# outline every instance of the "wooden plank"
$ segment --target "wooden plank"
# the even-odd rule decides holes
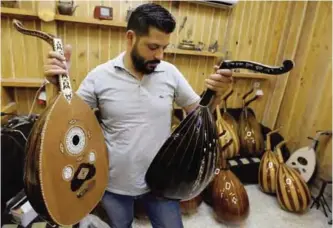
[[[330,71],[332,52],[331,53],[332,47],[332,23],[330,19],[332,18],[331,8],[327,7],[324,2],[319,2],[318,16],[314,21],[314,28],[312,36],[312,42],[307,44],[310,46],[306,55],[306,62],[303,67],[301,75],[306,76],[300,81],[298,93],[294,93],[297,99],[294,105],[289,119],[293,121],[288,125],[289,129],[288,133],[297,138],[301,137],[304,132],[309,130],[308,127],[309,122],[313,122],[313,118],[319,118],[312,115],[317,104],[323,88],[324,88],[323,80],[317,80],[322,77],[327,76]],[[299,113],[303,113],[304,115],[299,116]],[[322,23],[322,21],[327,21],[327,23]],[[309,93],[309,91],[314,91],[316,92]]]
[[[30,87],[35,88],[39,87],[44,83],[44,79],[36,78],[1,78],[1,86],[6,87]]]
[[[86,76],[88,71],[89,52],[88,45],[88,30],[86,26],[82,24],[77,24],[76,27],[77,47],[76,45],[76,58],[77,63],[80,63],[80,67],[77,67],[77,75],[76,80],[77,78],[77,84],[79,85]]]
[[[74,22],[82,24],[98,25],[103,26],[109,26],[122,28],[126,28],[126,25],[128,25],[124,22],[109,20],[100,20],[93,18],[80,17],[76,16],[59,15],[55,15],[55,20],[59,21]]]
[[[167,48],[164,53],[169,54],[178,54],[182,55],[199,56],[204,56],[215,57],[219,57],[219,58],[223,57],[223,54],[221,53],[214,53],[206,51],[198,51],[192,50],[176,49],[171,49]]]
[[[41,21],[41,31],[51,34],[56,35],[57,31],[55,22],[45,22]],[[48,83],[45,88],[46,90],[47,103],[49,103],[52,99],[54,97],[58,94],[58,88],[52,84],[50,83]],[[44,56],[43,61],[43,66],[45,63],[48,52],[52,50],[52,47],[47,43],[43,41],[41,44],[42,45],[41,49]]]
[[[7,104],[7,105],[2,108],[1,107],[1,112],[9,113],[13,113],[17,111],[17,106],[15,102],[11,102]]]
[[[1,56],[6,56],[6,58],[4,57],[1,58],[1,76],[2,78],[7,77],[13,77],[14,69],[13,59],[11,41],[11,23],[9,19],[2,19],[1,22],[1,30],[2,34],[1,39]]]
[[[304,20],[303,27],[300,35],[300,39],[296,41],[299,43],[298,50],[295,54],[294,60],[298,62],[297,63],[294,69],[290,72],[289,77],[285,76],[282,79],[286,80],[285,85],[285,92],[280,106],[281,108],[277,121],[277,125],[282,125],[286,126],[280,132],[286,136],[292,135],[289,132],[290,125],[292,124],[292,117],[295,112],[300,113],[297,109],[297,105],[298,94],[303,83],[303,80],[305,76],[305,72],[304,72],[307,59],[311,45],[316,20],[319,15],[319,6],[318,2],[311,2],[307,7],[303,9],[304,18],[296,18],[293,20],[295,23],[301,19]],[[294,7],[295,10],[302,9],[302,8],[298,7]],[[294,46],[290,46],[288,47],[294,49]],[[289,32],[295,32],[293,29]],[[298,37],[292,37],[293,40]],[[298,15],[293,12],[293,15]]]
[[[33,19],[37,19],[38,17],[37,13],[29,9],[25,9],[11,8],[2,7],[0,8],[1,16],[13,17],[14,16],[16,18]]]
[[[298,46],[299,40],[300,35],[302,30],[303,24],[305,16],[305,13],[308,2],[293,2],[291,6],[292,10],[289,11],[288,18],[285,19],[291,23],[285,28],[289,31],[285,34],[287,36],[283,51],[283,58],[290,59],[294,60],[295,56],[296,50],[300,50]],[[282,77],[278,77],[269,103],[265,106],[265,112],[263,118],[263,124],[271,128],[275,127],[277,116],[280,110],[280,107],[287,83],[289,72]]]

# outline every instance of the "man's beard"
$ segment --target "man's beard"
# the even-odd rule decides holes
[[[131,58],[134,66],[137,71],[145,74],[149,74],[153,72],[156,67],[152,67],[150,68],[149,69],[148,64],[159,64],[160,62],[160,60],[153,60],[147,61],[140,55],[139,55],[136,44],[135,45],[132,51],[131,52]]]

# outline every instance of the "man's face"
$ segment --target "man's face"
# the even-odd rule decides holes
[[[157,66],[163,58],[164,53],[164,49],[168,46],[170,38],[170,34],[167,34],[155,28],[149,28],[149,34],[146,36],[137,37],[136,41],[132,48],[131,52],[130,52],[133,64],[136,70],[142,73],[147,74],[152,73]]]

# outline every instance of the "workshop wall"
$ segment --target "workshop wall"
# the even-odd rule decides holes
[[[249,106],[256,112],[257,119],[265,125],[272,128],[284,125],[281,131],[285,137],[292,139],[288,144],[292,151],[309,143],[306,136],[313,136],[316,130],[330,130],[332,124],[331,51],[332,44],[331,29],[332,2],[284,1],[240,1],[232,10],[226,10],[191,2],[154,1],[166,7],[177,18],[177,27],[171,38],[171,48],[176,46],[184,39],[191,40],[196,44],[202,41],[205,45],[203,52],[170,52],[165,54],[165,59],[175,64],[199,94],[204,90],[204,80],[213,70],[213,65],[223,59],[256,61],[269,65],[280,65],[284,59],[293,59],[296,65],[295,69],[282,76],[262,77],[257,74],[235,74],[234,92],[228,101],[228,107],[236,108],[242,105],[241,97],[255,82],[259,82],[264,95]],[[55,2],[19,1],[18,5],[20,13],[2,15],[1,20],[2,43],[1,54],[1,77],[2,81],[1,102],[1,110],[16,111],[21,114],[29,112],[35,95],[43,77],[43,66],[47,53],[51,48],[43,41],[34,37],[24,36],[16,31],[11,24],[12,18],[19,17],[26,27],[49,32],[60,36],[65,44],[71,44],[73,48],[72,62],[70,74],[74,89],[78,88],[82,80],[92,68],[114,57],[125,49],[125,26],[115,27],[90,23],[72,22],[65,20],[55,20],[47,23],[38,18],[38,13],[46,9],[55,12]],[[103,1],[104,5],[113,7],[113,21],[125,23],[127,10],[148,1]],[[79,6],[72,16],[89,19],[93,17],[93,9],[101,1],[77,1]],[[331,170],[332,148],[329,146],[319,154],[321,164],[326,167],[324,173]],[[207,53],[207,48],[217,40],[218,50],[214,55]],[[32,112],[39,113],[45,108],[45,104],[36,103]],[[47,100],[56,92],[53,87],[47,86]],[[187,18],[184,28],[179,30],[185,17]]]

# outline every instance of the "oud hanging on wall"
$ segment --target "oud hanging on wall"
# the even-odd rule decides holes
[[[102,131],[96,118],[93,112],[87,104],[77,95],[73,92],[68,75],[59,75],[60,92],[46,108],[34,125],[28,140],[26,148],[26,160],[24,170],[24,184],[26,193],[31,204],[37,213],[42,217],[51,223],[62,225],[72,225],[77,223],[93,210],[104,194],[108,179],[108,156]],[[53,48],[53,50],[63,55],[63,48],[61,39],[49,34],[43,32],[26,29],[19,20],[14,20],[13,23],[16,29],[23,34],[39,37],[49,43]]]
[[[249,95],[254,92],[254,88],[251,88],[251,90],[244,94],[242,98],[243,104],[242,111],[240,116],[239,125],[239,135],[241,148],[240,152],[241,156],[259,156],[263,153],[264,149],[264,141],[260,125],[256,118],[254,113],[249,110],[248,105],[252,102],[256,100],[258,96],[256,92],[250,99],[246,100]]]
[[[233,139],[230,145],[225,150],[225,158],[228,159],[235,157],[238,155],[240,146],[238,134],[237,129],[237,124],[233,117],[227,112],[226,105],[226,101],[228,97],[232,94],[233,90],[233,83],[227,91],[222,97],[223,105],[223,113],[222,115],[219,104],[216,108],[217,120],[217,128],[218,128],[220,132],[222,132],[221,128],[225,130],[227,135],[229,135]],[[222,145],[223,145],[227,142],[222,141],[227,137],[220,137],[219,140]]]

